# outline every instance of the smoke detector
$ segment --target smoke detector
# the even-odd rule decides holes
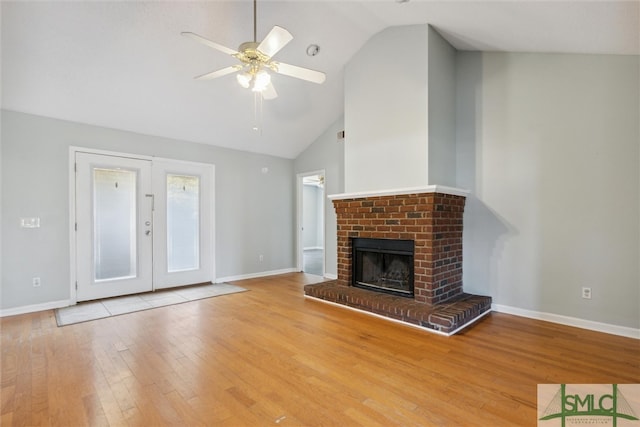
[[[317,44],[312,44],[307,47],[306,52],[308,56],[315,56],[319,54],[320,48]]]

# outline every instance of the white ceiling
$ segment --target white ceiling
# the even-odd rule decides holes
[[[346,63],[370,37],[388,26],[431,23],[458,49],[525,52],[640,54],[640,1],[434,1],[414,0],[401,4],[394,0],[364,1],[282,1],[258,0],[258,39],[262,39],[274,24],[291,31],[295,39],[276,56],[277,60],[326,72],[326,82],[320,86],[277,74],[272,78],[280,97],[263,103],[261,132],[254,131],[254,106],[252,93],[238,85],[232,74],[212,81],[195,81],[192,77],[236,63],[235,59],[179,35],[183,31],[192,31],[233,49],[252,38],[252,0],[229,1],[79,2],[1,2],[2,82],[2,108],[129,131],[293,158],[297,156],[343,113],[343,70]],[[313,42],[322,47],[318,56],[306,56],[306,47]]]

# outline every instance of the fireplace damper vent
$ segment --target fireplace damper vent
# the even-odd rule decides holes
[[[412,298],[414,294],[414,240],[406,240],[377,239],[361,238],[354,238],[352,242],[353,254],[353,272],[352,285],[358,287]]]

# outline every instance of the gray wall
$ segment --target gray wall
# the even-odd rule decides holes
[[[456,51],[433,27],[429,26],[428,33],[428,184],[456,187],[456,150],[455,137],[456,129],[455,116],[456,60]]]
[[[337,132],[344,130],[344,121],[341,117],[334,123],[311,145],[294,160],[294,170],[296,174],[321,170],[325,170],[325,197],[335,194],[344,193],[344,141],[337,142]],[[325,210],[324,214],[325,222],[325,275],[337,277],[337,222],[334,207],[330,200],[325,200]]]
[[[374,191],[412,187],[422,187],[428,185],[428,170],[427,95],[428,87],[427,74],[428,24],[388,28],[376,34],[354,55],[345,68],[345,192]]]
[[[215,164],[216,272],[218,278],[294,268],[294,202],[293,161],[285,159],[220,148],[45,118],[3,110],[1,118],[2,158],[2,273],[0,309],[65,300],[69,298],[69,192],[68,167],[69,145]],[[19,227],[19,217],[41,217],[41,229],[23,229]],[[34,288],[31,283],[31,277],[42,277],[42,287]],[[259,254],[264,254],[264,262],[259,261]],[[268,167],[268,173],[262,173],[262,167]]]
[[[496,304],[635,328],[640,327],[640,277],[638,267],[640,259],[639,108],[639,56],[482,53],[460,52],[457,59],[457,187],[472,190],[465,212],[464,247],[464,286],[467,291],[492,295]],[[592,287],[592,300],[581,299],[581,287]]]
[[[345,182],[346,192],[369,191],[426,186],[431,184],[456,186],[455,111],[455,88],[456,50],[432,27],[426,24],[388,28],[374,35],[350,60],[345,69],[345,124],[347,133],[345,151],[346,175]]]

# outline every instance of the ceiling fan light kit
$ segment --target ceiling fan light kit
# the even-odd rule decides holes
[[[254,92],[261,92],[265,91],[271,80],[271,76],[265,70],[261,70],[253,76],[253,84],[250,89]]]
[[[324,73],[309,69],[275,61],[272,58],[294,38],[286,29],[275,25],[261,43],[256,41],[257,22],[256,5],[256,0],[254,0],[254,41],[245,42],[240,45],[237,51],[224,46],[191,32],[183,32],[182,35],[193,39],[212,48],[234,57],[242,63],[201,75],[196,77],[197,80],[209,80],[236,72],[240,72],[237,76],[238,83],[244,88],[248,88],[257,93],[261,94],[264,99],[272,99],[277,97],[277,93],[271,82],[269,71],[319,84],[323,83],[326,77]],[[307,48],[307,53],[311,56],[317,55],[319,48],[316,44]]]

